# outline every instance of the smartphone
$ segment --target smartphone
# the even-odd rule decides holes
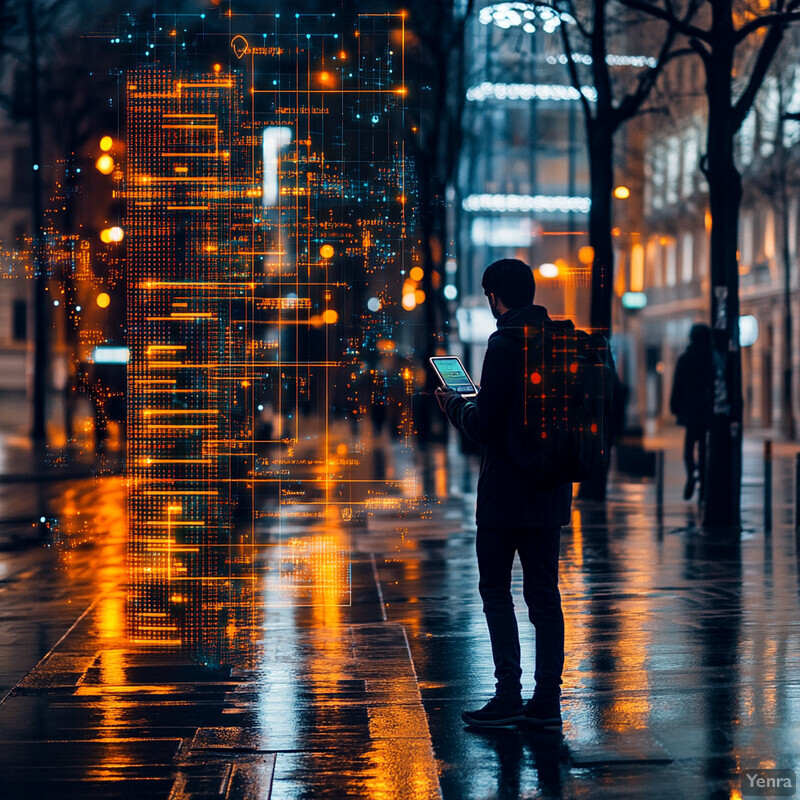
[[[430,358],[431,363],[444,387],[467,397],[475,396],[478,390],[466,371],[460,359],[455,356],[435,356]]]

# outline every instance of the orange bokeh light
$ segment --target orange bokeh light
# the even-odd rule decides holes
[[[106,153],[98,158],[95,164],[96,167],[102,174],[107,175],[112,173],[115,166],[114,159]]]

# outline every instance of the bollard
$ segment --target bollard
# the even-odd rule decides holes
[[[795,483],[795,529],[800,531],[800,452],[796,456]]]
[[[764,496],[763,500],[764,506],[764,521],[765,531],[770,531],[772,528],[772,441],[767,439],[764,443]]]
[[[664,492],[664,484],[665,462],[663,449],[656,452],[656,509],[659,519],[663,514]]]

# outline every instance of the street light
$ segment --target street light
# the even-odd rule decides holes
[[[630,198],[630,190],[627,186],[623,185],[618,185],[613,191],[613,196],[617,199],[623,200]]]
[[[545,263],[541,264],[538,270],[539,274],[544,278],[557,278],[559,275],[559,268],[556,264],[552,263]]]
[[[124,237],[124,233],[123,229],[117,226],[101,230],[100,235],[101,241],[106,244],[114,243],[118,243],[122,241]]]
[[[99,157],[95,163],[96,169],[104,175],[108,175],[112,173],[115,167],[115,163],[113,158],[107,153],[105,153]]]

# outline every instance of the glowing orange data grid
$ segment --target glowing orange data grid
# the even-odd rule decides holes
[[[406,171],[402,143],[403,85],[403,17],[364,18],[349,41],[309,20],[309,32],[278,33],[230,35],[230,65],[210,65],[207,73],[178,72],[154,64],[127,73],[127,197],[129,382],[130,634],[135,641],[172,644],[195,640],[207,628],[235,628],[222,606],[257,602],[347,604],[350,596],[348,528],[380,510],[401,508],[416,496],[412,469],[377,478],[367,460],[363,433],[384,405],[395,441],[408,450],[412,372],[394,352],[395,314],[406,258]]]

